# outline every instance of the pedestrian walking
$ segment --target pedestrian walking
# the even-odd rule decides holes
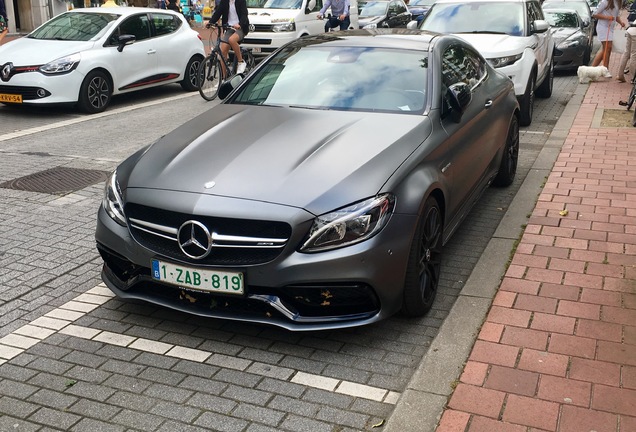
[[[597,30],[597,36],[602,45],[600,50],[596,53],[591,66],[598,66],[602,63],[605,67],[609,68],[609,62],[612,49],[613,36],[615,23],[617,22],[624,28],[626,25],[622,18],[619,16],[621,3],[621,0],[602,0],[599,4],[592,18],[598,19],[596,28]],[[612,74],[608,71],[604,77],[611,78]]]
[[[8,18],[6,10],[5,0],[0,0],[0,44],[4,38],[8,33]]]
[[[636,75],[636,23],[634,26],[630,26],[626,31],[625,35],[626,39],[626,46],[621,58],[617,80],[620,82],[626,82],[624,74],[628,71],[631,75],[633,80]]]

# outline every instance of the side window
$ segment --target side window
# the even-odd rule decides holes
[[[151,16],[152,20],[155,30],[156,35],[159,36],[167,34],[172,33],[178,29],[182,23],[179,19],[172,15],[157,13],[153,13]]]
[[[543,19],[543,16],[541,12],[535,7],[535,3],[533,2],[527,2],[526,5],[527,14],[528,18],[527,27],[530,31],[534,30],[534,21],[536,20]]]
[[[535,19],[541,20],[545,20],[544,13],[543,15],[543,10],[538,2],[532,2],[530,3],[536,17]]]
[[[443,84],[448,87],[455,83],[462,82],[468,84],[472,89],[481,79],[485,71],[485,67],[482,63],[481,58],[473,52],[461,46],[455,45],[450,47],[444,52],[442,64],[442,74]]]
[[[125,20],[114,32],[110,40],[112,44],[117,44],[117,40],[120,35],[129,34],[134,35],[137,41],[143,40],[148,38],[151,36],[150,25],[147,15],[146,14],[133,16]]]
[[[316,12],[320,11],[323,6],[323,1],[321,0],[316,0],[316,3],[314,7],[311,11],[312,12]]]

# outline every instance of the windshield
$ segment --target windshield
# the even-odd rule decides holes
[[[517,36],[521,36],[525,34],[523,2],[470,2],[468,3],[435,3],[422,23],[420,29],[443,33],[499,33]]]
[[[579,28],[579,24],[576,16],[574,13],[562,12],[554,12],[546,11],[545,14],[546,19],[550,25],[554,27],[573,28]]]
[[[110,13],[96,13],[66,12],[50,20],[29,34],[28,38],[39,39],[59,40],[72,41],[87,41],[99,39],[111,24],[120,17],[118,15]]]
[[[370,2],[362,3],[359,7],[359,17],[364,17],[381,16],[385,15],[388,7],[388,2],[382,1],[378,2],[374,1],[368,1]]]
[[[426,102],[427,52],[419,51],[357,47],[332,47],[309,45],[300,49],[295,45],[278,52],[235,93],[230,103],[342,110],[422,113]]]
[[[300,9],[302,4],[302,0],[247,0],[247,8],[254,8],[277,9]]]
[[[436,0],[413,0],[408,3],[408,6],[412,7],[413,6],[430,6],[434,4]]]
[[[591,18],[589,7],[587,3],[583,1],[578,1],[568,2],[558,1],[554,2],[546,1],[542,6],[544,10],[551,9],[573,9],[577,11],[581,17],[586,18],[584,17]]]

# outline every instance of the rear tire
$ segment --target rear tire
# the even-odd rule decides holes
[[[94,70],[87,75],[81,85],[78,100],[78,106],[81,111],[92,114],[102,112],[108,107],[112,96],[112,90],[110,81],[106,74],[98,70]]]
[[[630,93],[629,97],[627,101],[627,105],[626,106],[627,110],[630,110],[634,103],[636,99],[636,81],[634,81],[632,85],[632,89]]]
[[[181,87],[186,91],[190,92],[198,90],[198,72],[200,67],[202,56],[193,56],[189,61],[185,69],[184,76],[183,80],[180,83]]]
[[[520,126],[528,126],[531,124],[533,115],[534,93],[535,91],[535,76],[534,71],[530,77],[527,86],[526,91],[520,100]]]
[[[441,267],[442,228],[442,214],[436,199],[428,196],[412,242],[404,286],[402,312],[405,316],[416,317],[422,316],[431,309],[435,298],[439,282]]]
[[[210,101],[216,98],[219,88],[222,70],[220,64],[220,62],[215,53],[207,57],[201,62],[198,73],[198,88],[201,95],[204,99]]]
[[[494,186],[502,187],[509,186],[514,180],[516,174],[519,149],[519,127],[517,117],[513,116],[511,120],[505,146],[500,165],[499,171],[493,182]]]

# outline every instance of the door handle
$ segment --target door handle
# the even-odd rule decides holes
[[[155,54],[156,52],[156,50],[154,49],[149,49],[147,53],[148,54]]]
[[[493,101],[490,99],[488,99],[485,103],[484,107],[486,108],[490,108],[493,104]]]

